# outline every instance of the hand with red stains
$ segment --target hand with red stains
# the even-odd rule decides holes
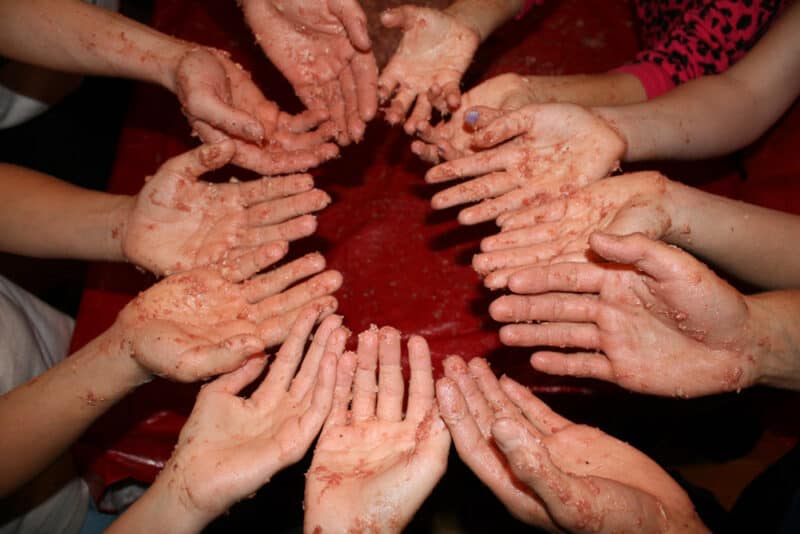
[[[640,232],[655,240],[668,237],[677,218],[673,200],[667,188],[668,179],[656,172],[641,172],[613,177],[593,183],[564,197],[500,216],[497,221],[502,231],[481,241],[481,253],[473,257],[473,268],[484,277],[484,285],[491,289],[503,288],[513,273],[530,266],[571,261],[586,261],[592,257],[589,248],[589,236],[596,231],[617,235],[624,235]]]
[[[356,0],[241,0],[241,4],[247,21],[263,51],[293,86],[297,95],[310,111],[328,113],[335,125],[336,139],[341,146],[363,138],[366,123],[374,117],[377,107],[377,67],[366,28],[366,16]]]
[[[529,524],[549,531],[587,533],[637,532],[650,533],[675,532],[708,532],[695,512],[691,501],[679,485],[652,460],[639,451],[593,427],[576,424],[558,415],[522,385],[505,376],[498,381],[484,359],[472,359],[468,365],[459,357],[451,357],[444,361],[445,376],[436,383],[436,394],[441,413],[450,431],[459,456],[495,494],[515,517]]]
[[[331,408],[335,381],[337,360],[344,348],[348,332],[341,326],[341,316],[330,316],[318,327],[308,348],[303,352],[320,312],[309,309],[300,315],[270,366],[266,375],[250,396],[240,397],[241,391],[259,377],[266,365],[267,357],[253,358],[237,369],[204,386],[199,393],[195,406],[179,437],[176,449],[151,488],[122,515],[108,532],[133,531],[140,532],[150,527],[169,532],[198,532],[208,523],[237,502],[252,495],[279,471],[301,459],[319,432]]]
[[[500,331],[501,342],[512,346],[577,348],[578,352],[538,351],[531,356],[532,367],[550,374],[589,377],[609,381],[630,390],[650,394],[686,398],[738,390],[765,380],[768,358],[764,355],[774,347],[767,341],[769,317],[780,317],[757,298],[745,297],[692,256],[676,247],[636,234],[622,237],[596,233],[589,238],[591,250],[606,263],[560,263],[520,270],[509,278],[507,287],[517,295],[502,296],[490,305],[490,314],[496,321],[519,324],[506,325]]]
[[[404,128],[408,134],[413,134],[419,126],[429,123],[433,106],[443,113],[458,109],[461,103],[460,80],[469,66],[481,40],[476,31],[445,11],[410,5],[403,5],[381,13],[381,23],[388,28],[400,28],[404,33],[397,50],[381,73],[378,83],[380,101],[391,101],[385,113],[386,119],[393,124],[405,121]],[[413,103],[414,109],[408,116]]]
[[[234,142],[226,141],[214,145],[205,145],[168,160],[148,181],[134,200],[121,233],[121,245],[124,256],[129,260],[159,275],[167,275],[197,267],[212,266],[221,270],[226,277],[240,278],[240,270],[275,242],[293,241],[312,234],[316,228],[316,219],[311,213],[322,210],[331,200],[325,192],[313,188],[313,179],[308,175],[291,175],[244,182],[232,181],[222,185],[199,180],[201,175],[227,164],[234,155]]]
[[[322,318],[336,310],[337,300],[331,295],[341,286],[342,276],[336,271],[322,271],[326,263],[320,254],[311,254],[260,275],[255,274],[284,256],[287,244],[280,241],[267,246],[238,272],[239,280],[229,281],[216,269],[200,268],[168,277],[141,293],[120,312],[116,324],[132,359],[138,363],[143,374],[160,376],[180,382],[190,382],[204,379],[236,369],[248,356],[280,343],[287,337],[291,325],[305,308],[311,308]]]
[[[467,120],[467,111],[478,106],[503,111],[513,111],[533,102],[528,93],[526,78],[513,73],[505,73],[482,82],[461,95],[459,108],[453,111],[449,119],[432,126],[428,123],[416,123],[416,132],[420,139],[412,141],[411,150],[422,159],[431,163],[439,163],[441,159],[450,160],[461,158],[475,153],[472,144],[472,136],[475,130],[474,124]],[[475,117],[474,112],[469,118]]]
[[[311,467],[307,474],[304,531],[309,532],[369,532],[400,532],[408,523],[444,473],[451,439],[436,409],[430,354],[424,338],[412,336],[408,343],[408,358],[411,370],[407,405],[404,412],[404,381],[401,360],[400,332],[387,326],[379,330],[374,328],[359,334],[358,353],[346,352],[340,360],[332,409],[315,449]]]
[[[471,202],[480,202],[461,211],[458,218],[462,224],[474,224],[494,219],[504,213],[521,208],[531,203],[557,198],[605,177],[617,167],[625,149],[625,144],[618,134],[601,119],[582,107],[565,104],[530,105],[515,111],[504,113],[487,108],[472,108],[466,111],[466,118],[474,123],[476,130],[472,138],[472,145],[478,152],[470,156],[450,161],[432,168],[426,174],[426,182],[439,183],[459,178],[475,177],[434,195],[431,206],[436,210]]]

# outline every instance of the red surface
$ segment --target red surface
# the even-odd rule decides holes
[[[486,310],[493,296],[482,288],[469,262],[480,238],[493,230],[492,225],[464,229],[455,222],[455,211],[432,212],[427,201],[436,189],[421,181],[425,168],[408,149],[409,140],[400,130],[376,121],[368,127],[365,143],[344,149],[341,158],[316,170],[317,184],[332,194],[335,202],[319,216],[319,234],[292,247],[292,258],[309,250],[322,250],[330,266],[344,273],[345,285],[337,294],[346,324],[356,333],[372,324],[396,326],[405,334],[419,333],[428,339],[437,363],[444,355],[489,356],[495,367],[541,389],[590,393],[591,383],[556,379],[533,372],[527,364],[527,351],[502,350]],[[484,45],[473,67],[472,81],[508,71],[553,74],[602,71],[620,64],[635,54],[636,42],[626,2],[568,0],[540,8],[520,22],[511,24]],[[98,487],[129,477],[150,481],[170,454],[178,432],[192,405],[195,388],[158,381],[144,387],[113,409],[88,432],[76,451]],[[134,194],[164,160],[195,145],[173,96],[155,87],[138,87],[121,138],[110,191]],[[227,49],[247,68],[253,71],[267,94],[288,109],[297,105],[286,84],[266,63],[231,0],[164,0],[157,2],[153,25],[166,33]],[[154,280],[126,265],[93,265],[77,322],[73,348],[78,348],[109,326],[127,301]],[[798,210],[796,187],[784,179],[793,168],[775,169],[762,183],[743,182],[738,157],[700,165],[673,166],[671,176],[703,184],[712,191],[735,196],[748,192],[765,204]],[[759,158],[772,159],[768,146],[758,147],[745,165],[751,178],[762,168]],[[219,176],[250,176],[238,169],[226,168]]]

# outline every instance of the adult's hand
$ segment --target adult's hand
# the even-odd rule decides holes
[[[177,63],[171,84],[192,127],[205,143],[216,143],[232,138],[237,146],[233,161],[236,165],[267,175],[304,171],[320,164],[339,154],[336,145],[327,142],[335,133],[332,124],[324,122],[329,114],[324,110],[310,110],[294,117],[281,111],[275,103],[267,99],[252,80],[250,74],[231,60],[227,53],[216,49],[198,46],[188,50]]]
[[[339,316],[327,317],[318,328],[308,349],[304,350],[315,321],[320,318],[317,310],[307,310],[300,315],[274,359],[265,378],[248,398],[242,398],[239,393],[263,372],[267,357],[253,358],[242,366],[202,387],[191,415],[182,430],[175,451],[152,487],[122,517],[111,531],[139,531],[150,523],[170,532],[197,531],[235,503],[252,495],[276,473],[302,457],[317,435],[330,410],[335,382],[337,360],[343,350],[347,335]]]
[[[530,346],[573,347],[586,350],[574,353],[540,351],[533,354],[531,364],[538,370],[552,374],[591,377],[612,382],[631,390],[644,393],[685,398],[737,390],[751,385],[760,377],[759,336],[754,305],[702,263],[677,248],[638,234],[623,237],[596,233],[589,238],[592,251],[610,263],[560,263],[523,270],[509,277],[509,289],[518,294],[499,298],[489,307],[492,318],[502,322],[536,323],[507,325],[500,330],[501,341],[507,345]]]
[[[662,239],[672,230],[674,207],[667,189],[668,179],[656,172],[642,172],[613,177],[593,183],[566,196],[534,206],[505,214],[498,218],[502,231],[481,241],[481,253],[473,257],[473,268],[485,278],[484,284],[491,289],[505,287],[509,276],[522,268],[539,264],[590,260],[589,237],[595,230],[620,236],[640,232],[653,239]]]
[[[337,302],[331,294],[341,286],[342,276],[336,271],[319,272],[326,266],[320,254],[310,254],[283,266],[240,283],[229,282],[215,269],[201,268],[168,277],[139,295],[120,312],[116,323],[135,360],[144,372],[183,382],[201,380],[236,369],[248,356],[280,343],[287,337],[290,327],[304,308],[312,307],[321,318],[336,310]],[[246,279],[285,255],[286,242],[269,245],[241,274]]]
[[[498,115],[496,111],[485,108],[470,108],[465,114],[478,113],[475,122],[477,128],[472,140],[473,147],[482,151],[473,155],[441,164],[426,172],[426,182],[438,183],[466,177],[476,177],[438,193],[432,199],[433,209],[441,209],[470,202],[480,202],[459,212],[459,221],[463,224],[475,224],[493,219],[506,212],[518,209],[532,202],[539,202],[568,194],[575,190],[605,177],[617,167],[625,149],[624,142],[607,123],[582,107],[566,104],[530,105],[513,112]]]
[[[408,344],[408,354],[411,370],[407,405],[404,412],[404,381],[401,363],[400,333],[395,329],[384,327],[363,332],[359,337],[358,354],[345,353],[339,366],[333,408],[318,442],[307,478],[305,505],[305,532],[342,532],[400,532],[411,519],[445,471],[450,442],[450,437],[436,409],[430,355],[425,339],[413,335]],[[376,384],[376,366],[380,374]]]
[[[312,234],[316,228],[316,219],[311,213],[323,209],[331,200],[325,192],[313,188],[313,179],[308,175],[294,175],[243,182],[216,184],[200,181],[200,176],[229,162],[234,154],[234,145],[230,140],[214,145],[205,145],[168,160],[147,182],[135,199],[125,226],[121,230],[123,255],[131,261],[159,275],[167,275],[198,267],[213,266],[218,268],[230,279],[243,279],[241,272],[275,242],[292,241]]]
[[[321,110],[329,114],[336,126],[337,140],[342,145],[362,139],[366,123],[374,117],[377,107],[377,83],[378,73],[366,27],[366,16],[356,0],[241,0],[245,17],[263,51],[291,83],[301,101],[312,111]]]
[[[523,386],[507,377],[497,380],[485,360],[473,359],[468,366],[459,358],[452,357],[445,361],[445,378],[440,379],[436,387],[438,402],[460,457],[497,496],[516,517],[529,524],[553,531],[605,533],[618,532],[707,532],[684,491],[652,460],[637,450],[595,428],[575,424],[555,413]]]
[[[421,126],[430,122],[432,107],[437,107],[443,114],[459,108],[461,101],[459,84],[480,43],[480,37],[475,31],[444,11],[411,5],[403,5],[381,13],[381,23],[388,28],[400,28],[404,33],[397,50],[381,73],[378,83],[380,100],[385,101],[392,99],[385,114],[388,121],[393,124],[405,121],[404,130],[411,135]],[[413,112],[405,119],[413,103]]]

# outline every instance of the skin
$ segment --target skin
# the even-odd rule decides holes
[[[436,382],[437,400],[460,457],[497,496],[516,517],[529,524],[552,532],[601,533],[624,532],[708,532],[697,516],[687,495],[657,464],[637,450],[594,428],[573,423],[555,413],[523,386],[506,377],[497,380],[484,359],[472,359],[468,367],[459,357],[451,357],[444,361],[445,377]]]
[[[258,378],[265,368],[267,357],[252,358],[238,369],[217,379],[202,388],[192,413],[181,431],[175,451],[154,483],[110,528],[109,532],[140,532],[144,529],[161,532],[200,532],[204,526],[235,503],[252,495],[279,471],[302,458],[319,432],[331,408],[337,361],[343,350],[347,335],[339,316],[328,317],[318,328],[305,355],[304,348],[319,314],[312,310],[301,314],[270,366],[267,374],[252,394],[245,399],[239,395],[242,389]]]
[[[196,381],[235,370],[251,355],[283,341],[303,307],[311,307],[320,318],[335,311],[337,301],[329,294],[342,283],[339,273],[328,273],[284,291],[284,287],[304,277],[302,266],[295,263],[242,283],[227,282],[216,270],[198,269],[167,278],[140,294],[123,309],[112,326],[97,338],[48,371],[0,397],[0,422],[19,430],[1,440],[0,450],[3,454],[1,497],[8,496],[59,457],[93,421],[120,399],[155,375],[178,381]],[[263,258],[242,275],[250,277],[282,255],[275,254],[270,258]]]
[[[434,195],[431,204],[434,209],[442,209],[461,204],[479,201],[477,205],[461,210],[458,221],[464,224],[474,224],[494,219],[506,212],[520,208],[533,202],[540,202],[561,196],[605,177],[617,167],[624,150],[623,142],[606,123],[581,107],[565,104],[554,104],[549,106],[531,105],[512,112],[502,113],[486,108],[472,108],[465,113],[476,117],[472,143],[479,153],[438,165],[427,172],[425,178],[428,183],[439,183],[467,177],[475,177]]]
[[[377,107],[377,68],[366,29],[366,16],[356,0],[242,0],[240,3],[247,21],[263,51],[291,83],[300,99],[309,110],[328,112],[335,125],[337,143],[343,145],[362,140],[366,123],[374,117]]]
[[[481,247],[484,253],[474,256],[473,265],[485,278],[485,286],[494,289],[505,287],[509,276],[523,267],[538,264],[592,259],[588,239],[592,232],[599,231],[619,235],[640,232],[653,239],[661,239],[711,261],[719,268],[741,280],[767,289],[788,289],[800,285],[800,257],[785,247],[800,231],[800,217],[721,197],[669,180],[656,172],[642,172],[617,176],[591,184],[565,197],[506,214],[498,218],[502,232],[483,240]]]
[[[519,323],[505,326],[499,331],[502,343],[518,346],[576,347],[578,352],[537,351],[530,361],[537,370],[553,374],[591,377],[609,381],[636,392],[685,398],[734,391],[759,383],[796,388],[799,336],[792,317],[800,303],[797,290],[744,296],[687,253],[638,233],[622,237],[596,233],[589,238],[592,251],[609,263],[564,263],[530,268],[510,276],[509,287],[516,294],[499,298],[490,307],[490,314],[497,321]]]
[[[145,185],[136,197],[130,199],[128,214],[119,230],[122,252],[125,258],[162,276],[199,266],[216,265],[226,272],[237,272],[240,264],[250,261],[273,241],[292,241],[312,234],[316,228],[316,219],[310,213],[323,209],[331,200],[325,192],[313,188],[313,179],[308,175],[293,175],[242,182],[235,181],[225,184],[213,184],[199,180],[200,175],[229,163],[236,149],[230,140],[218,144],[204,146],[168,160]]]
[[[434,398],[434,384],[429,350],[423,337],[412,336],[408,343],[408,355],[411,371],[405,415],[403,410],[404,382],[401,364],[400,332],[385,326],[379,332],[376,327],[359,335],[358,353],[344,353],[339,366],[332,410],[319,439],[307,477],[304,532],[401,532],[445,472],[451,437],[439,417]]]
[[[295,172],[313,167],[337,154],[336,146],[325,142],[334,132],[327,126],[308,133],[329,115],[323,111],[292,117],[280,112],[276,105],[265,98],[246,72],[223,52],[171,37],[118,14],[88,4],[62,0],[36,0],[24,3],[2,0],[0,4],[0,55],[49,69],[79,74],[124,77],[157,84],[177,95],[190,123],[207,143],[234,137],[238,145],[236,163],[264,174]],[[28,38],[37,35],[35,42]]]

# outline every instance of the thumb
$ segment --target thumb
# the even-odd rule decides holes
[[[195,180],[206,173],[219,168],[230,162],[235,153],[235,143],[231,140],[226,139],[210,144],[205,144],[170,159],[163,164],[159,172],[166,171],[178,176]]]
[[[366,27],[366,16],[358,3],[354,0],[329,0],[328,5],[329,9],[339,20],[343,25],[354,48],[362,52],[370,51],[371,43]]]
[[[472,127],[475,131],[472,140],[473,146],[477,148],[488,148],[506,141],[527,131],[529,127],[528,117],[518,111],[508,111],[479,106],[471,108],[465,113],[465,125],[469,125],[471,120],[474,123]]]
[[[664,243],[660,241],[652,240],[641,233],[636,233],[624,236],[619,236],[595,231],[589,238],[590,249],[608,261],[633,266],[657,280],[673,279],[677,273],[678,267],[684,264],[688,255],[676,247]]]

